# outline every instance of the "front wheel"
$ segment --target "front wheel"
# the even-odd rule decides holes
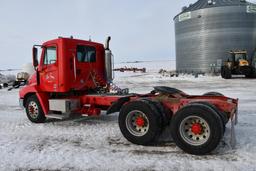
[[[209,153],[215,149],[218,145],[223,135],[224,130],[222,121],[219,115],[213,109],[206,105],[202,104],[191,104],[184,107],[177,112],[174,116],[172,120],[171,127],[171,132],[173,139],[177,146],[181,148],[185,152],[196,155],[204,155]]]
[[[43,111],[39,101],[36,95],[33,95],[29,97],[28,98],[26,101],[25,107],[28,119],[32,122],[35,123],[44,123],[46,119],[45,115]]]

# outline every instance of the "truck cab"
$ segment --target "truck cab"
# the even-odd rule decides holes
[[[57,39],[51,40],[46,42],[41,45],[33,45],[33,65],[35,69],[35,73],[30,78],[27,85],[20,90],[20,105],[27,109],[28,98],[32,97],[40,102],[40,106],[45,116],[51,111],[56,111],[55,107],[65,103],[62,112],[68,112],[74,108],[66,110],[66,103],[78,103],[72,106],[79,106],[79,99],[84,95],[100,91],[103,92],[109,92],[109,87],[112,82],[112,54],[109,48],[110,37],[106,40],[106,45],[90,41],[74,39],[75,38],[64,38],[60,37]],[[52,105],[51,102],[56,102],[57,100],[61,100],[56,105]],[[41,49],[41,54],[39,59],[39,49]]]
[[[38,61],[39,66],[35,65],[37,72],[35,76],[37,81],[37,85],[40,91],[47,92],[64,93],[72,91],[81,91],[85,90],[94,89],[98,86],[106,86],[107,82],[105,72],[105,50],[102,44],[86,41],[69,38],[59,38],[54,40],[48,41],[43,44],[38,48],[42,48],[41,58],[37,59],[37,46],[33,46],[34,56],[34,61]],[[33,80],[31,83],[36,80]]]

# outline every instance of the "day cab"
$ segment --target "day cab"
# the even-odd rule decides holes
[[[207,93],[203,95],[189,95],[181,91],[174,88],[159,86],[154,88],[154,90],[146,94],[138,94],[134,93],[130,94],[126,91],[113,92],[109,90],[113,87],[112,79],[112,54],[109,48],[110,36],[106,42],[105,46],[99,43],[69,38],[60,38],[46,42],[42,45],[35,45],[33,48],[33,65],[35,69],[35,73],[30,78],[27,85],[20,90],[20,104],[26,111],[28,119],[35,123],[42,123],[48,118],[62,119],[67,118],[72,114],[79,114],[82,116],[99,116],[103,110],[108,114],[119,112],[118,121],[119,127],[124,137],[129,141],[135,144],[144,145],[154,144],[167,128],[172,136],[174,142],[183,150],[188,153],[200,155],[209,153],[217,147],[223,137],[225,131],[225,127],[229,120],[231,121],[231,141],[234,145],[234,126],[237,122],[237,116],[238,100],[227,97],[219,93],[213,92]],[[41,57],[38,61],[38,48],[42,49]]]
[[[112,82],[112,64],[111,60],[112,56],[109,47],[110,36],[106,42],[106,47],[102,44],[89,41],[81,40],[70,38],[60,38],[46,42],[41,45],[35,45],[33,48],[33,65],[35,68],[35,72],[28,81],[28,85],[24,87],[20,90],[20,102],[21,106],[25,107],[28,113],[32,113],[36,110],[42,109],[44,115],[51,117],[65,117],[54,115],[51,114],[66,113],[79,108],[81,102],[79,98],[86,94],[93,94],[99,92],[108,92],[110,83]],[[30,100],[37,100],[40,104],[39,109],[33,109],[33,104],[35,103],[29,104]],[[38,47],[41,51],[41,56],[38,60]],[[46,118],[42,117],[43,119],[39,119],[38,122],[42,121]],[[32,116],[28,115],[31,120],[33,120]]]

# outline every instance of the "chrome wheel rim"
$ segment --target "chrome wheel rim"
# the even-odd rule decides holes
[[[148,132],[149,128],[149,121],[147,117],[143,112],[136,110],[129,112],[126,118],[126,127],[131,134],[135,136],[143,136]]]
[[[208,141],[210,136],[210,128],[208,123],[202,118],[198,116],[190,116],[184,119],[183,119],[180,125],[179,132],[180,130],[180,134],[183,140],[187,143],[194,146],[198,146],[202,145]]]
[[[28,110],[28,114],[29,114],[31,118],[36,119],[38,117],[39,113],[39,111],[37,103],[33,101],[31,101],[30,103],[29,101]]]

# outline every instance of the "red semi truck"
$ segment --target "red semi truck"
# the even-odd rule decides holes
[[[33,46],[33,65],[36,71],[30,78],[27,85],[20,90],[20,105],[25,108],[28,119],[35,123],[43,123],[48,118],[64,119],[75,113],[84,116],[94,116],[100,115],[103,110],[108,114],[120,112],[118,120],[120,129],[124,137],[130,142],[141,145],[148,145],[156,142],[159,136],[167,126],[170,126],[170,133],[175,143],[183,150],[188,153],[199,155],[207,154],[214,150],[218,145],[224,134],[226,125],[231,119],[232,133],[236,122],[238,101],[237,99],[226,97],[221,94],[213,92],[198,96],[192,96],[174,88],[166,87],[155,87],[154,90],[146,94],[130,94],[126,91],[120,91],[117,93],[111,93],[110,91],[112,84],[112,54],[109,48],[110,36],[107,40],[105,45],[98,43],[70,38],[60,38],[48,41],[41,45],[37,45]],[[42,48],[41,58],[38,60],[38,48]],[[234,144],[234,134],[232,134],[232,144]]]

